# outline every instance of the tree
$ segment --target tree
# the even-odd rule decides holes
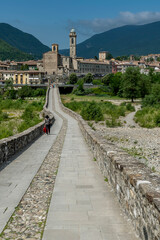
[[[84,107],[81,112],[81,114],[83,118],[83,119],[87,120],[91,120],[100,121],[104,120],[103,114],[101,109],[99,105],[95,102],[93,101],[91,102]]]
[[[4,89],[4,93],[3,97],[10,99],[16,99],[17,95],[17,89],[16,91],[13,87],[13,78],[8,78],[10,79],[6,79]]]
[[[77,90],[83,92],[84,92],[84,86],[83,88],[84,80],[83,79],[79,79],[77,83],[78,85]]]
[[[110,82],[112,82],[114,77],[114,74],[113,73],[105,75],[102,79],[102,83],[107,86],[109,86]]]
[[[21,70],[29,70],[29,66],[26,64],[21,66]]]
[[[12,99],[16,99],[17,97],[17,90],[13,89],[12,89],[5,91],[5,92],[3,96],[5,98]]]
[[[117,56],[115,59],[119,61],[128,60],[130,58],[127,56]]]
[[[119,61],[122,61],[122,58],[119,56],[118,55],[115,59]]]
[[[147,64],[149,62],[153,62],[155,60],[151,57],[149,58],[147,58]]]
[[[119,91],[122,79],[122,73],[120,72],[115,73],[111,78],[110,76],[110,81],[109,86],[111,90],[112,95],[117,95]]]
[[[155,73],[153,68],[149,68],[149,75],[151,83],[160,83],[160,73]]]
[[[92,83],[93,79],[93,75],[90,73],[88,73],[84,78],[84,82],[87,83]]]
[[[149,76],[152,83],[154,82],[154,75],[153,77],[154,73],[154,69],[150,67],[149,68]]]
[[[108,60],[112,59],[113,58],[112,54],[108,52],[106,58]]]
[[[123,75],[123,81],[122,86],[123,96],[127,98],[130,98],[132,101],[133,102],[135,98],[141,97],[140,96],[140,89],[139,85],[141,78],[140,69],[138,68],[132,67],[128,67],[126,71]]]
[[[6,79],[5,84],[5,86],[4,86],[6,90],[7,90],[13,89],[13,78],[8,78],[10,79]]]
[[[22,99],[26,98],[24,97],[29,97],[33,95],[33,90],[28,86],[23,86],[22,88],[18,89],[18,96]]]
[[[38,88],[33,92],[34,96],[45,96],[46,94],[46,90],[44,89]]]
[[[153,84],[151,94],[152,92],[152,95],[156,98],[158,103],[160,103],[160,84]]]
[[[135,61],[140,61],[140,58],[142,57],[138,56],[135,55],[134,58]]]
[[[150,94],[151,88],[151,84],[150,77],[144,74],[142,74],[141,77],[139,84],[140,90],[140,94],[143,99],[146,95]]]
[[[76,95],[84,95],[85,91],[83,87],[84,81],[84,79],[79,79],[77,83],[78,86],[77,89],[73,90],[73,93]]]
[[[74,84],[77,83],[78,79],[77,75],[75,73],[71,73],[69,77],[69,82],[70,84]]]
[[[150,95],[146,95],[144,99],[143,100],[143,104],[141,105],[146,106],[150,106],[159,105],[160,103],[160,84],[153,84],[152,86],[151,93]]]

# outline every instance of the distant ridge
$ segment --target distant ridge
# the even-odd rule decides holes
[[[101,51],[109,51],[114,57],[118,56],[134,54],[135,55],[145,55],[153,53],[160,53],[160,21],[152,23],[143,25],[128,25],[110,30],[93,36],[92,37],[77,45],[77,57],[92,58],[99,55],[97,54]],[[60,53],[65,55],[69,55],[69,49],[65,49],[60,51]]]
[[[33,55],[28,54],[21,51],[14,47],[13,47],[4,41],[0,39],[0,60],[4,61],[5,60],[11,60],[20,61],[24,61],[28,60],[33,59]]]
[[[8,24],[4,23],[0,23],[0,39],[1,39],[6,42],[10,45],[18,49],[23,52],[33,55],[37,58],[42,58],[42,54],[48,51],[50,51],[50,48],[41,43],[39,40],[32,35],[24,32]]]

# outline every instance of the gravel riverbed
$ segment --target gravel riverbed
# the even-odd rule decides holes
[[[118,147],[126,151],[130,154],[137,158],[140,161],[144,163],[149,167],[151,168],[153,172],[158,172],[156,173],[160,174],[160,128],[149,129],[138,127],[132,126],[130,127],[126,126],[114,128],[107,128],[104,123],[100,122],[102,123],[95,123],[93,126],[100,135],[108,141],[113,143]]]

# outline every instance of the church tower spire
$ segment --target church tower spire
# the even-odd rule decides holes
[[[75,29],[71,29],[69,36],[70,38],[70,57],[75,58],[76,56],[76,39],[77,35],[76,34]]]

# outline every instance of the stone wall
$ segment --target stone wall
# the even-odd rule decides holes
[[[119,149],[113,144],[108,143],[107,141],[102,139],[95,131],[91,129],[85,121],[77,114],[69,109],[64,107],[61,102],[59,97],[60,103],[64,111],[78,120],[79,124],[86,141],[90,147],[95,159],[97,162],[102,173],[114,190],[123,209],[133,224],[137,234],[139,235],[142,240],[160,240],[160,177],[154,173],[152,173],[150,169],[123,151]]]
[[[0,166],[12,156],[16,153],[21,150],[30,143],[38,137],[43,134],[44,121],[26,130],[19,134],[17,134],[8,138],[7,138],[0,140]],[[47,109],[48,105],[48,103],[49,93],[50,89],[48,89],[46,95],[46,101],[43,110],[43,115],[49,115],[52,125],[54,121],[54,117],[52,113]]]
[[[46,74],[53,75],[54,73],[57,74],[58,62],[58,52],[49,51],[49,52],[43,54],[43,61],[44,71],[48,73]]]

